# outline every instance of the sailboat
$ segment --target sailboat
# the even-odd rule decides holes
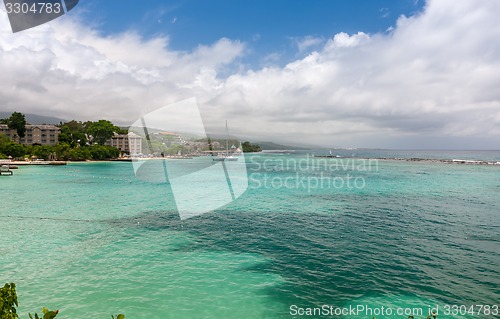
[[[217,157],[213,158],[213,161],[238,161],[238,157],[232,156],[234,155],[229,155],[229,137],[227,121],[226,119],[226,153],[224,154],[219,154]]]

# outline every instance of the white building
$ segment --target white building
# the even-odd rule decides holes
[[[105,144],[119,149],[122,153],[126,153],[130,155],[136,155],[142,153],[142,138],[138,135],[132,132],[127,133],[129,134],[116,134],[110,139]]]

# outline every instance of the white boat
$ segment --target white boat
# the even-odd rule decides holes
[[[229,154],[229,137],[227,121],[226,122],[226,150],[225,154],[221,153],[216,157],[213,158],[213,161],[238,161],[238,157],[236,157],[232,155]]]

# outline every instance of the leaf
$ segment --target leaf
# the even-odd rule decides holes
[[[50,311],[46,313],[45,314],[43,318],[44,319],[52,319],[56,317],[58,313],[58,310],[54,310],[56,311]]]
[[[125,315],[123,314],[119,314],[117,317],[117,319],[124,319],[125,317]]]
[[[49,311],[47,308],[43,307],[42,308],[42,312],[44,315],[48,313]]]

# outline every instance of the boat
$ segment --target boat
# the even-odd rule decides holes
[[[5,175],[11,175],[12,177],[13,173],[11,169],[10,169],[9,165],[1,165],[0,168],[0,176]]]
[[[229,154],[229,137],[227,121],[226,122],[226,150],[225,154],[221,153],[216,157],[213,158],[213,161],[238,161],[238,157],[234,156]]]

